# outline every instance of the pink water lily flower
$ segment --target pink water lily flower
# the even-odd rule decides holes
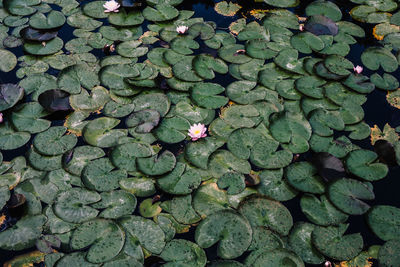
[[[363,71],[363,67],[358,65],[355,67],[353,67],[354,72],[358,74],[359,74]]]
[[[188,136],[192,138],[192,141],[195,141],[201,138],[203,138],[207,136],[206,131],[207,129],[204,124],[201,124],[200,123],[192,125],[188,131]]]
[[[0,113],[0,123],[4,122],[3,121],[3,113]]]
[[[186,26],[178,26],[176,29],[176,30],[178,33],[179,34],[184,34],[189,28]]]
[[[120,7],[120,4],[114,0],[110,0],[112,1],[108,1],[102,6],[107,10],[103,11],[106,13],[113,12],[119,12],[118,8]]]

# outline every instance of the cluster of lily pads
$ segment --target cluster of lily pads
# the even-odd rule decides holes
[[[400,266],[400,209],[392,206],[370,206],[366,201],[375,199],[372,182],[384,178],[389,172],[388,166],[400,163],[400,143],[395,132],[389,139],[383,134],[376,138],[377,152],[360,148],[351,141],[370,137],[371,129],[363,120],[366,96],[376,88],[394,92],[391,98],[396,100],[399,83],[392,73],[398,70],[400,37],[397,21],[400,15],[386,13],[398,9],[397,1],[354,0],[353,18],[365,23],[379,23],[373,33],[385,37],[376,46],[367,48],[360,57],[364,66],[374,73],[368,77],[346,57],[352,45],[365,36],[363,28],[352,22],[342,20],[342,12],[334,2],[319,0],[310,2],[305,11],[306,19],[299,18],[287,8],[298,5],[298,0],[264,0],[267,8],[260,20],[239,19],[229,26],[231,32],[220,30],[216,24],[193,16],[193,11],[178,9],[183,0],[107,1],[88,1],[81,4],[74,0],[4,0],[0,6],[0,72],[11,72],[15,67],[19,83],[0,83],[0,112],[4,112],[4,120],[0,127],[0,149],[4,154],[22,150],[25,154],[8,161],[0,160],[0,207],[4,212],[20,214],[18,221],[0,232],[0,248],[4,250],[22,250],[36,246],[38,251],[14,259],[9,266],[21,266],[29,262],[44,262],[46,266],[143,266],[146,258],[156,259],[164,266],[299,266],[345,261],[348,266],[365,266],[370,258],[376,258],[381,266]],[[366,248],[360,233],[346,234],[349,215],[363,215],[374,234],[384,241],[384,245]],[[297,197],[308,222],[295,222],[283,202]],[[217,12],[229,14],[238,9],[238,4],[221,1]],[[72,40],[62,40],[57,34],[66,29],[73,29]],[[208,247],[216,251],[218,259],[209,261],[206,254]],[[194,240],[183,239],[181,233],[194,232]],[[61,122],[49,118],[66,115]],[[303,154],[312,155],[313,161],[306,160]]]

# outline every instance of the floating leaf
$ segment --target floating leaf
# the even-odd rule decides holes
[[[235,258],[243,254],[243,252],[247,249],[251,242],[252,229],[248,221],[243,216],[231,211],[219,211],[209,216],[201,222],[196,229],[195,236],[196,243],[203,248],[208,248],[218,242],[217,254],[222,258],[227,259]],[[222,236],[221,233],[225,233]]]
[[[370,206],[366,203],[361,200],[371,200],[375,198],[375,196],[373,192],[370,184],[360,182],[353,179],[343,178],[338,180],[337,180],[331,184],[328,189],[328,196],[330,201],[338,208],[342,211],[354,215],[359,215],[367,212]]]

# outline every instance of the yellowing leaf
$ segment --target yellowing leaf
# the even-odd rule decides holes
[[[371,258],[367,251],[362,251],[358,256],[351,260],[347,261],[343,261],[338,264],[335,264],[335,267],[372,267],[373,262],[370,261]]]
[[[234,16],[241,8],[241,6],[235,3],[223,1],[218,3],[217,3],[214,8],[217,13],[222,15],[225,16]]]
[[[388,23],[380,23],[382,24],[377,24],[373,29],[373,35],[375,39],[379,40],[383,40],[384,36],[390,33],[400,32],[400,26],[393,25]]]
[[[399,135],[396,132],[394,128],[393,128],[388,124],[387,124],[384,126],[383,133],[376,124],[372,129],[371,127],[371,144],[374,145],[377,140],[385,140],[393,144],[399,139]]]
[[[246,19],[242,18],[243,19],[239,19],[236,21],[231,23],[229,27],[230,32],[235,35],[239,34],[244,28],[246,25]]]
[[[39,263],[43,261],[44,261],[44,257],[46,254],[39,251],[35,251],[15,257],[9,261],[5,263],[4,263],[3,267],[22,267],[33,266],[34,263]]]
[[[400,109],[400,88],[396,89],[398,90],[392,91],[388,91],[387,95],[386,97],[389,104],[396,108]]]
[[[269,12],[269,10],[265,9],[254,9],[250,11],[249,14],[255,18],[259,20],[261,20],[265,15],[265,14]]]

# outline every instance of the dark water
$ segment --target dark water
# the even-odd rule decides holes
[[[386,93],[382,91],[376,90],[368,95],[368,100],[363,106],[365,114],[364,121],[372,127],[377,124],[380,129],[387,123],[393,127],[400,126],[400,110],[389,105],[386,100]],[[399,195],[400,181],[400,166],[391,167],[387,177],[379,181],[374,182],[373,184],[376,197],[374,201],[370,201],[370,205],[392,205],[400,208],[400,199]],[[214,11],[214,5],[216,1],[207,0],[205,1],[186,1],[178,7],[178,9],[195,10],[195,17],[203,17],[205,21],[212,21],[216,22],[218,29],[226,30],[232,21],[234,21],[241,16],[227,17],[221,16]],[[331,1],[336,3],[342,10],[343,16],[343,20],[351,21],[363,27],[366,33],[367,38],[359,39],[357,44],[351,46],[351,53],[346,57],[356,65],[361,65],[360,57],[365,48],[376,44],[376,40],[371,38],[372,27],[352,20],[348,13],[353,5],[347,1]],[[374,245],[379,245],[384,243],[374,235],[368,228],[365,222],[364,216],[350,216],[348,222],[350,224],[349,233],[361,232],[364,239],[365,248]],[[301,212],[298,197],[296,198],[283,203],[290,211],[295,221],[306,221],[305,215]],[[24,155],[25,151],[29,148],[31,141],[23,147],[10,152],[8,151],[2,151],[5,160],[8,161],[19,155]],[[0,73],[0,83],[17,83],[18,79],[15,75],[16,69],[9,73]],[[21,251],[20,252],[0,251],[0,264],[16,256],[32,250],[32,249]],[[66,41],[73,38],[72,32],[73,28],[65,24],[59,32],[59,36]],[[237,2],[243,7],[243,11],[250,10],[255,7],[260,8],[266,7],[261,4],[253,5],[250,0]],[[302,2],[298,7],[291,9],[296,15],[304,16],[304,9],[310,1],[300,1]],[[219,75],[213,82],[217,82],[225,86],[233,80],[226,79],[226,76]],[[216,247],[212,247],[206,250],[208,260],[216,259]],[[368,139],[357,142],[353,142],[363,148],[373,149]],[[177,235],[176,238],[181,238],[194,241],[193,230],[188,233]],[[146,261],[146,266],[160,266],[157,264],[158,258],[151,258]],[[22,47],[11,49],[17,56],[23,56]],[[169,150],[179,150],[183,144],[172,147],[168,147]],[[102,56],[101,50],[93,50],[92,52],[97,56]],[[62,124],[62,121],[55,120],[51,126]],[[400,80],[400,74],[397,70],[393,75]],[[367,75],[371,74],[370,70],[365,69],[364,73]],[[238,260],[244,259],[247,254],[241,256]],[[82,6],[83,4],[90,1],[81,1]]]

